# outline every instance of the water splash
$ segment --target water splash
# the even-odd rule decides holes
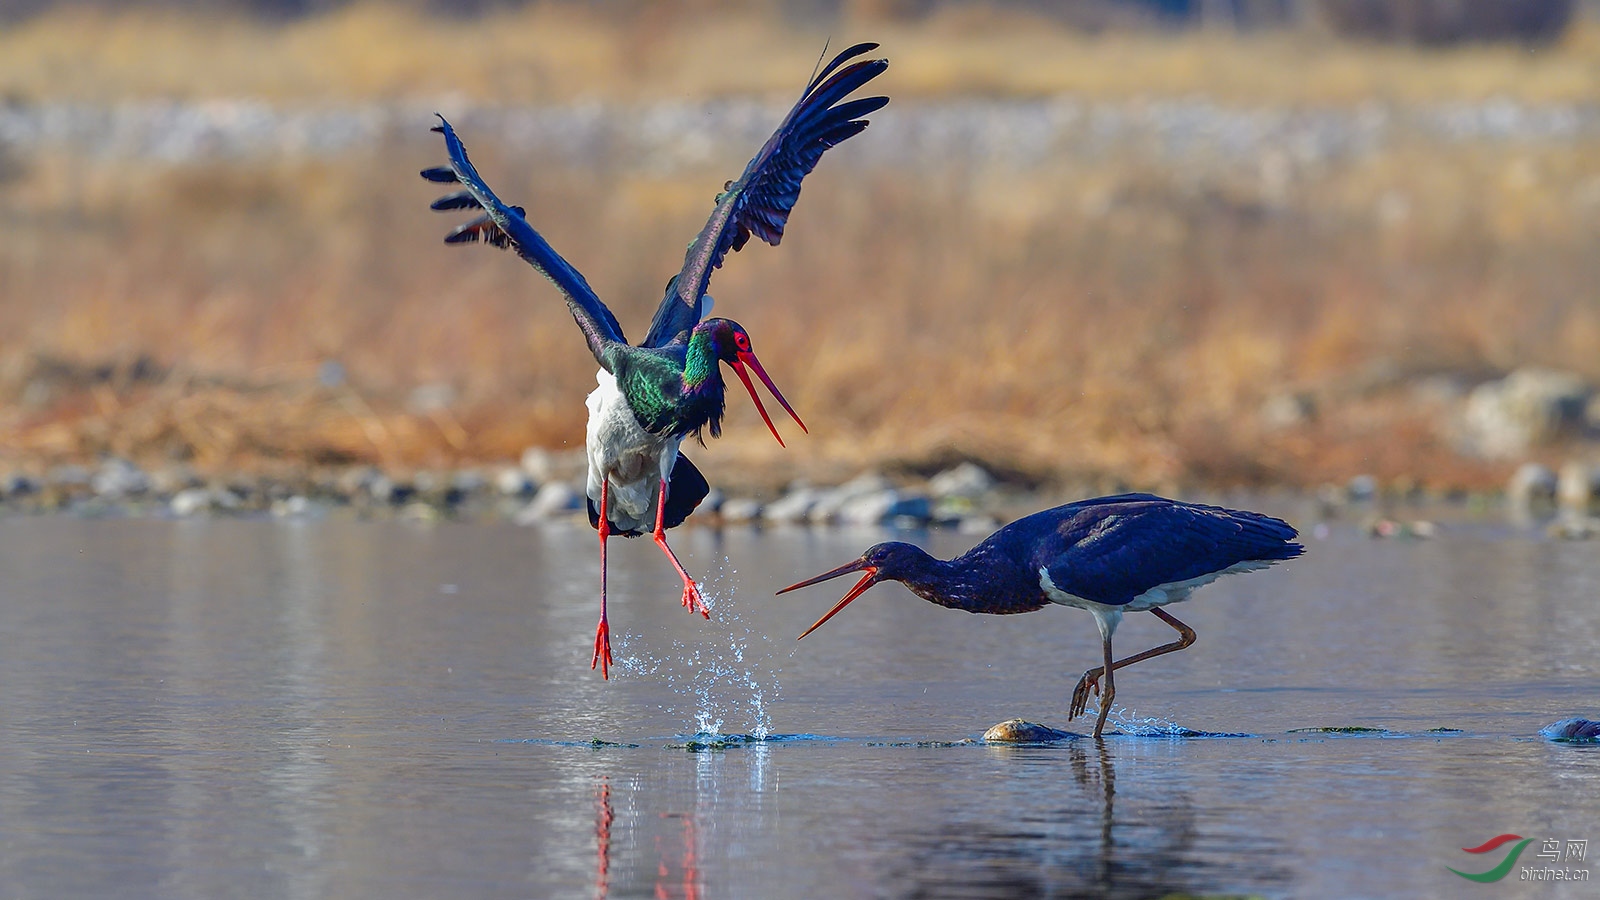
[[[622,677],[653,676],[665,682],[676,695],[692,700],[693,709],[667,705],[662,708],[671,715],[692,716],[694,725],[690,733],[703,742],[726,736],[722,728],[729,723],[743,724],[749,731],[735,736],[762,742],[772,733],[770,704],[780,696],[779,669],[773,662],[777,650],[770,638],[745,622],[736,602],[736,571],[724,562],[701,583],[701,592],[713,623],[723,626],[723,632],[707,627],[705,638],[686,642],[674,641],[670,653],[661,656],[627,652],[628,637],[619,645],[626,653],[616,660]]]
[[[1121,733],[1141,737],[1187,737],[1199,733],[1164,718],[1150,716],[1140,717],[1136,709],[1125,707],[1113,707],[1110,719]]]
[[[1250,735],[1197,731],[1160,717],[1141,717],[1136,709],[1115,705],[1108,716],[1108,724],[1114,726],[1115,730],[1126,736],[1139,737],[1172,738],[1220,737],[1245,737]],[[1092,721],[1099,714],[1096,706],[1090,706],[1086,711],[1087,720]]]

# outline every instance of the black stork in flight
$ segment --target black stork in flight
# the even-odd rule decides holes
[[[1258,513],[1176,501],[1148,494],[1127,494],[1081,501],[1042,511],[1012,522],[952,561],[938,560],[914,545],[892,541],[871,546],[858,560],[781,590],[780,594],[854,572],[865,573],[845,597],[799,637],[809,635],[873,585],[886,580],[899,581],[924,600],[969,612],[1005,615],[1035,611],[1051,603],[1089,610],[1096,620],[1103,643],[1103,665],[1086,671],[1076,686],[1069,711],[1069,721],[1086,711],[1091,691],[1102,694],[1093,736],[1100,739],[1115,693],[1113,670],[1191,646],[1196,632],[1160,607],[1188,599],[1194,590],[1228,574],[1257,570],[1303,554],[1295,529],[1283,521]],[[1111,637],[1125,612],[1148,610],[1179,632],[1177,640],[1113,662]]]
[[[483,215],[449,233],[446,243],[479,242],[514,251],[558,287],[600,367],[597,388],[587,397],[587,494],[590,519],[600,536],[601,611],[591,664],[607,676],[612,661],[606,605],[606,546],[609,535],[638,536],[648,529],[683,581],[682,605],[710,617],[698,588],[665,541],[665,530],[683,522],[710,490],[705,478],[678,449],[685,436],[719,435],[726,396],[718,362],[727,363],[740,378],[779,444],[783,442],[755,391],[747,371],[752,369],[804,431],[805,427],[756,359],[748,333],[736,322],[719,317],[700,321],[712,302],[705,292],[713,271],[753,236],[777,246],[805,178],[827,149],[861,132],[869,124],[864,117],[888,104],[883,95],[840,102],[888,68],[886,59],[852,60],[878,47],[864,42],[839,53],[810,80],[801,97],[737,180],[726,184],[706,225],[688,248],[682,270],[671,279],[643,342],[630,346],[618,322],[579,273],[528,224],[524,209],[502,203],[475,169],[453,128],[442,116],[434,131],[442,133],[451,163],[421,172],[427,181],[458,184],[462,189],[433,203],[435,210],[476,209]]]

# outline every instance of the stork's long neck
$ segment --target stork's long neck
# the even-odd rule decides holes
[[[961,608],[963,599],[960,580],[952,577],[951,562],[935,558],[913,545],[908,545],[909,549],[895,562],[892,577],[922,598],[942,606]]]
[[[1038,585],[1036,576],[1019,566],[1004,553],[992,552],[992,548],[980,545],[966,554],[953,560],[940,560],[920,552],[896,572],[896,578],[923,599],[941,606],[977,613],[996,614],[1014,614],[1040,609],[1048,602]]]
[[[723,388],[718,357],[710,332],[697,329],[691,333],[688,343],[682,380],[684,392],[693,394],[714,393],[720,394]]]
[[[725,392],[715,345],[709,331],[696,328],[691,334],[687,346],[679,396],[682,401],[679,412],[681,419],[678,426],[684,433],[694,432],[698,437],[702,428],[708,429],[713,437],[720,437],[721,421],[725,407]]]

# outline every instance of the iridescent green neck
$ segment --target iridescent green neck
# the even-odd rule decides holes
[[[683,373],[683,384],[686,389],[694,390],[704,387],[708,381],[718,378],[718,359],[712,336],[709,329],[696,328],[691,334],[688,342]]]

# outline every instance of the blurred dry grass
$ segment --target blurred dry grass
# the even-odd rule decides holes
[[[1059,161],[1026,172],[960,169],[941,177],[825,162],[808,183],[782,248],[747,248],[713,280],[719,313],[739,319],[812,431],[780,452],[742,397],[733,398],[727,436],[700,452],[725,484],[769,484],[799,473],[831,477],[868,463],[925,468],[971,456],[1047,479],[1120,479],[1144,485],[1310,483],[1366,472],[1440,486],[1492,484],[1502,468],[1454,456],[1412,386],[1416,375],[1493,372],[1536,361],[1600,377],[1600,155],[1593,143],[1446,142],[1418,137],[1284,186],[1267,177],[1197,179],[1138,153]],[[425,211],[433,192],[413,174],[438,156],[407,144],[332,159],[162,167],[58,157],[21,160],[26,176],[0,186],[0,457],[17,465],[115,454],[186,459],[209,469],[369,460],[400,469],[511,459],[526,445],[578,446],[594,368],[554,291],[512,255],[439,244],[451,220]],[[506,102],[775,89],[790,93],[821,40],[754,18],[710,30],[604,22],[545,8],[474,23],[429,23],[392,12],[362,9],[280,28],[154,19],[49,18],[0,38],[0,83],[14,95],[108,100],[135,94],[266,95],[285,102],[445,93]],[[1546,57],[1485,48],[1446,54],[1314,44],[1293,35],[1235,44],[1213,36],[1084,38],[1016,22],[980,27],[946,20],[873,29],[895,61],[884,87],[898,98],[955,91],[1207,94],[1245,103],[1465,98],[1509,92],[1530,101],[1592,99],[1600,44],[1584,33]],[[714,167],[662,177],[605,163],[579,167],[502,153],[467,134],[481,169],[579,267],[633,333],[641,330],[717,189],[755,148],[719,148]],[[1317,416],[1278,428],[1256,411],[1285,390],[1316,397]],[[443,409],[407,405],[416,385],[449,384],[456,399]],[[348,383],[318,386],[320,365],[342,365]]]
[[[1472,45],[1431,53],[1401,46],[1337,42],[1317,33],[1271,31],[1252,34],[1128,32],[1080,34],[1055,21],[973,4],[923,19],[803,23],[757,12],[743,14],[668,3],[648,6],[639,14],[607,16],[570,5],[533,5],[469,19],[435,18],[405,7],[369,4],[275,25],[183,12],[134,11],[122,14],[72,7],[0,31],[0,93],[14,98],[102,101],[142,98],[258,97],[296,103],[458,95],[489,103],[539,103],[588,98],[636,100],[772,92],[788,97],[826,39],[868,35],[893,50],[895,95],[905,98],[966,94],[1035,95],[1074,93],[1100,98],[1198,95],[1236,104],[1353,103],[1371,99],[1404,102],[1471,100],[1502,96],[1531,101],[1588,101],[1595,97],[1600,61],[1600,26],[1580,21],[1559,44],[1534,52],[1517,45]]]

